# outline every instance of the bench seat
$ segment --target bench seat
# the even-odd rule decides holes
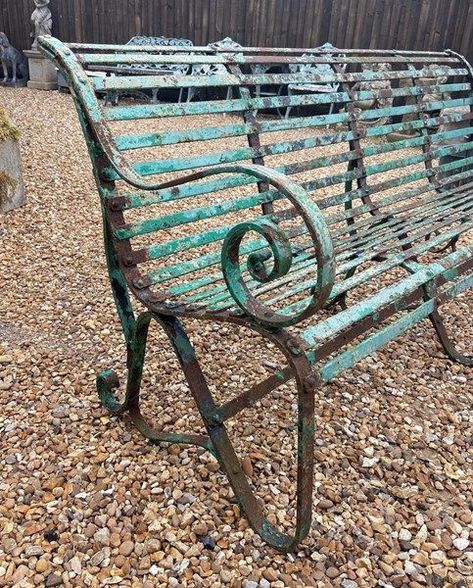
[[[308,319],[309,325],[297,325],[299,335],[305,343],[305,350],[310,361],[320,366],[321,378],[327,381],[353,365],[363,357],[374,352],[373,346],[359,341],[357,348],[362,352],[341,353],[342,360],[337,357],[326,365],[320,365],[333,351],[343,332],[344,343],[359,336],[362,331],[360,324],[368,318],[370,326],[401,309],[407,296],[412,309],[411,320],[401,320],[402,329],[387,331],[385,338],[378,338],[377,348],[429,315],[430,306],[424,304],[423,289],[435,278],[447,281],[452,279],[452,268],[462,267],[463,271],[473,268],[473,245],[466,245],[453,253],[438,254],[431,264],[418,264],[414,261],[417,257],[435,249],[450,250],[449,245],[473,227],[473,183],[446,191],[440,195],[436,192],[429,203],[403,211],[387,211],[374,216],[363,224],[359,235],[351,233],[353,225],[337,229],[334,241],[337,280],[326,302],[328,307],[341,300],[352,290],[372,283],[375,290],[382,276],[399,268],[407,275],[403,278],[397,277],[394,284],[380,289],[366,299],[313,325],[313,320]],[[217,320],[222,314],[245,315],[229,292],[221,273],[212,273],[204,278],[192,278],[192,274],[186,274],[185,281],[166,290],[165,301],[177,315],[187,315],[192,308],[192,315],[215,313]],[[268,303],[282,302],[293,308],[299,303],[292,300],[298,291],[305,293],[314,285],[313,270],[313,258],[301,247],[294,256],[291,274],[267,284],[260,284],[254,279],[249,281],[254,296],[269,297]],[[444,302],[473,286],[473,277],[469,276],[460,284],[444,288]],[[217,255],[192,259],[195,265],[212,270],[220,261]],[[372,319],[372,315],[384,309],[378,321]],[[373,342],[369,330],[365,326],[366,338]],[[150,303],[149,308],[158,312],[161,308]],[[265,250],[262,246],[254,252]],[[388,300],[392,306],[386,309]]]
[[[451,51],[439,52],[223,47],[154,47],[66,44],[47,36],[39,40],[40,47],[69,80],[93,165],[103,211],[105,248],[111,284],[127,347],[128,380],[123,401],[116,398],[117,374],[107,370],[96,377],[100,399],[112,414],[128,413],[139,430],[153,442],[188,443],[205,447],[217,457],[252,527],[273,547],[285,551],[295,548],[310,530],[314,460],[314,390],[429,317],[448,356],[471,367],[473,359],[454,347],[438,308],[473,286],[473,69],[463,57]],[[241,466],[224,424],[291,378],[297,386],[297,495],[294,532],[279,531],[268,521]],[[234,323],[254,330],[277,347],[286,360],[268,378],[220,404],[213,397],[181,318]],[[140,389],[148,329],[154,319],[170,339],[203,420],[207,435],[154,430],[140,412]],[[177,104],[125,104],[107,108],[98,103],[97,93],[109,91],[156,91],[161,88],[205,90],[206,100]],[[168,75],[139,75],[140,63],[162,70],[175,64],[188,65],[187,73]],[[124,66],[123,75],[90,79],[87,70]],[[291,93],[291,88],[314,86],[333,89],[322,93]],[[260,88],[274,89],[262,97]]]
[[[441,196],[435,192],[429,203],[402,211],[381,212],[360,224],[357,234],[349,234],[356,230],[352,224],[332,231],[337,281],[328,298],[328,305],[351,290],[372,280],[378,280],[383,273],[398,267],[403,267],[407,261],[432,249],[434,239],[437,247],[441,247],[471,229],[473,221],[473,190],[466,196],[463,187],[445,191]],[[218,313],[224,311],[239,315],[243,314],[228,290],[221,272],[215,271],[221,260],[218,255],[192,258],[193,266],[210,271],[203,280],[198,277],[192,279],[192,273],[186,273],[183,283],[167,287],[167,279],[160,276],[159,284],[165,288],[162,297],[170,304],[176,305],[175,311],[179,314],[179,307],[187,308],[191,307],[197,311]],[[284,300],[294,295],[294,288],[308,291],[314,283],[312,262],[314,257],[307,252],[311,245],[308,235],[307,247],[299,246],[294,254],[291,274],[266,284],[259,284],[256,279],[248,280],[255,296],[269,294],[283,285],[293,285],[281,292],[278,298]],[[372,259],[379,262],[360,270],[353,277],[349,274],[356,268],[366,266]],[[166,267],[167,272],[175,268],[177,275],[181,266],[176,264]],[[441,229],[444,234],[435,238],[432,233]],[[266,250],[262,243],[259,248],[255,245],[254,252]]]

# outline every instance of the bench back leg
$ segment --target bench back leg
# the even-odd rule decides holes
[[[454,361],[466,366],[473,367],[473,357],[466,356],[458,351],[457,350],[453,341],[450,337],[443,318],[440,314],[438,310],[434,310],[429,317],[433,325],[443,347],[448,356]]]

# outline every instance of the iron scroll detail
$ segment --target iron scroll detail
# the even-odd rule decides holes
[[[258,233],[267,241],[273,260],[273,268],[269,273],[265,266],[267,249],[261,253],[251,254],[248,259],[248,269],[251,276],[259,282],[266,283],[288,274],[292,264],[293,254],[290,242],[283,229],[269,216],[261,217],[250,222],[238,223],[231,228],[224,241],[221,255],[222,271],[228,288],[237,305],[250,317],[260,324],[272,328],[279,328],[296,324],[312,315],[325,305],[333,288],[336,272],[334,249],[328,226],[320,210],[304,188],[277,170],[259,164],[237,164],[210,167],[189,175],[161,184],[152,189],[173,187],[214,175],[225,174],[243,174],[251,176],[257,180],[267,182],[288,199],[305,224],[313,245],[316,264],[316,278],[311,288],[310,296],[292,305],[289,312],[274,311],[256,299],[244,283],[237,259],[239,255],[239,245],[245,234],[252,230]]]
[[[304,221],[314,246],[314,253],[317,263],[316,278],[309,297],[292,306],[290,313],[272,310],[252,294],[243,277],[240,262],[240,245],[244,236],[251,231],[258,233],[266,240],[268,247],[257,253],[249,254],[247,261],[247,268],[250,276],[259,283],[267,283],[289,274],[292,265],[293,255],[290,241],[284,230],[269,216],[237,224],[230,230],[224,241],[221,254],[222,271],[228,288],[237,305],[249,316],[262,325],[275,328],[293,325],[307,318],[324,306],[328,299],[335,280],[335,263],[332,240],[327,226],[320,210],[303,188],[278,171],[262,166],[250,165],[224,166],[202,171],[204,175],[229,172],[249,174],[260,180],[264,180],[281,192],[291,203]],[[268,270],[267,263],[271,258],[272,268]]]

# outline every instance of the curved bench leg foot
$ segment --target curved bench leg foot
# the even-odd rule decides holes
[[[261,506],[250,485],[223,422],[219,421],[217,408],[197,359],[191,343],[179,320],[173,317],[145,313],[137,319],[135,332],[128,347],[128,373],[126,394],[122,403],[117,400],[115,391],[118,386],[118,378],[112,370],[103,372],[97,376],[97,388],[102,403],[113,414],[118,415],[127,411],[140,432],[153,442],[188,443],[205,447],[215,456],[226,474],[239,503],[253,529],[272,547],[285,552],[294,549],[307,535],[311,526],[314,452],[314,383],[308,375],[309,369],[305,357],[288,358],[292,366],[298,389],[298,453],[297,484],[297,514],[294,535],[284,533],[275,528],[264,515]],[[159,322],[171,342],[207,430],[209,436],[162,432],[152,429],[142,416],[139,407],[139,396],[148,329],[151,318]]]
[[[314,395],[313,384],[299,383],[298,404],[299,417],[298,422],[298,452],[296,522],[294,534],[282,533],[264,515],[261,506],[250,485],[223,424],[209,428],[209,434],[216,451],[216,456],[229,481],[242,509],[255,532],[259,534],[263,540],[277,550],[285,552],[293,550],[307,535],[310,529],[312,518],[312,500],[314,457]]]
[[[123,402],[119,402],[115,394],[115,390],[119,387],[119,380],[117,374],[109,369],[97,375],[96,381],[99,398],[108,411],[115,415],[119,415],[128,410],[138,410],[142,375],[147,338],[148,331],[151,318],[150,313],[144,313],[138,318],[134,324],[132,336],[129,339],[127,347],[127,362],[128,372],[126,392]]]
[[[100,400],[107,410],[113,414],[119,415],[126,410],[126,402],[120,403],[115,394],[115,390],[119,388],[120,383],[116,372],[109,370],[105,370],[97,375],[96,380],[96,385]]]
[[[115,393],[120,384],[117,374],[111,370],[106,370],[97,375],[96,383],[100,400],[110,413],[116,416],[128,412],[134,424],[141,434],[154,443],[162,442],[192,444],[211,450],[211,444],[208,436],[202,435],[159,431],[150,426],[141,413],[139,402],[140,398],[140,390],[148,330],[152,315],[148,313],[143,313],[136,322],[136,327],[127,349],[127,358],[128,372],[125,399],[120,403]]]
[[[438,310],[434,310],[430,315],[430,319],[434,327],[444,349],[448,356],[454,361],[466,366],[473,367],[473,357],[466,356],[457,351],[453,342],[449,335],[443,319]]]

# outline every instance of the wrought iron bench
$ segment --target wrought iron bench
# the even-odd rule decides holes
[[[473,360],[452,344],[438,307],[473,286],[473,244],[466,239],[473,226],[472,69],[462,56],[450,51],[432,53],[346,50],[343,57],[324,56],[324,51],[238,48],[237,53],[204,47],[155,53],[146,48],[141,58],[137,47],[68,45],[48,37],[40,38],[40,48],[65,73],[72,87],[94,168],[104,216],[105,246],[111,284],[127,345],[129,375],[123,402],[116,400],[117,376],[108,370],[97,377],[99,397],[112,414],[129,413],[137,428],[152,441],[192,444],[206,448],[216,456],[253,528],[270,544],[281,550],[291,550],[307,535],[311,524],[314,452],[314,391],[426,318],[430,318],[449,357],[471,367]],[[269,522],[243,470],[226,429],[226,422],[291,378],[297,385],[298,472],[295,533],[278,530]],[[181,321],[185,317],[234,323],[252,329],[273,343],[288,361],[262,382],[223,403],[215,402]],[[170,339],[207,430],[207,435],[153,430],[140,412],[140,387],[148,327],[152,319],[159,323]],[[239,91],[239,98],[194,103],[129,105],[106,109],[96,100],[96,89],[230,87]],[[222,64],[227,72],[213,75],[131,76],[90,79],[83,69],[97,65],[156,63]],[[250,94],[256,85],[340,83],[336,93],[259,97]],[[355,84],[389,79],[391,89],[378,90],[402,100],[383,109],[354,109],[353,101],[378,104],[376,90],[352,90]],[[255,64],[289,65],[303,62],[334,66],[322,76],[311,72],[259,74],[251,70]],[[436,88],[437,101],[424,101],[420,70],[426,64],[447,81]],[[266,116],[256,120],[254,111],[298,107],[297,115],[286,121]],[[385,138],[393,131],[419,130],[419,134],[390,144]],[[370,120],[395,120],[407,113],[415,114],[410,120],[374,126],[362,124]],[[337,113],[319,115],[314,107],[338,104]],[[133,310],[130,293],[147,309],[137,316]],[[374,72],[361,65],[381,62],[392,65]],[[441,109],[468,106],[468,110],[440,116]],[[187,143],[188,152],[177,157],[174,148]],[[463,123],[463,127],[440,131],[450,122]],[[454,153],[457,158],[444,164],[440,161]],[[460,144],[449,140],[460,136],[467,138]],[[132,131],[122,133],[127,121]],[[399,84],[408,77],[413,84]],[[407,105],[408,95],[417,99]]]
[[[135,36],[128,41],[127,45],[146,47],[151,47],[160,46],[164,47],[171,46],[192,47],[193,43],[190,39],[161,37]],[[125,63],[123,68],[130,67],[140,72],[153,72],[163,74],[177,74],[184,75],[189,72],[189,65],[184,63],[165,64],[141,63],[129,64]],[[157,89],[152,88],[152,101],[157,103]],[[182,89],[179,93],[178,101],[180,102],[184,99]]]
[[[209,63],[197,64],[193,65],[190,73],[195,76],[210,75],[217,75],[220,73],[226,73],[226,69],[224,65],[219,63],[215,64]],[[208,46],[217,50],[228,48],[233,52],[238,48],[242,46],[228,37],[227,37],[221,40],[212,43]],[[199,88],[189,87],[187,94],[187,102],[191,101],[198,93]],[[232,98],[232,88],[230,85],[226,90],[226,100]]]

